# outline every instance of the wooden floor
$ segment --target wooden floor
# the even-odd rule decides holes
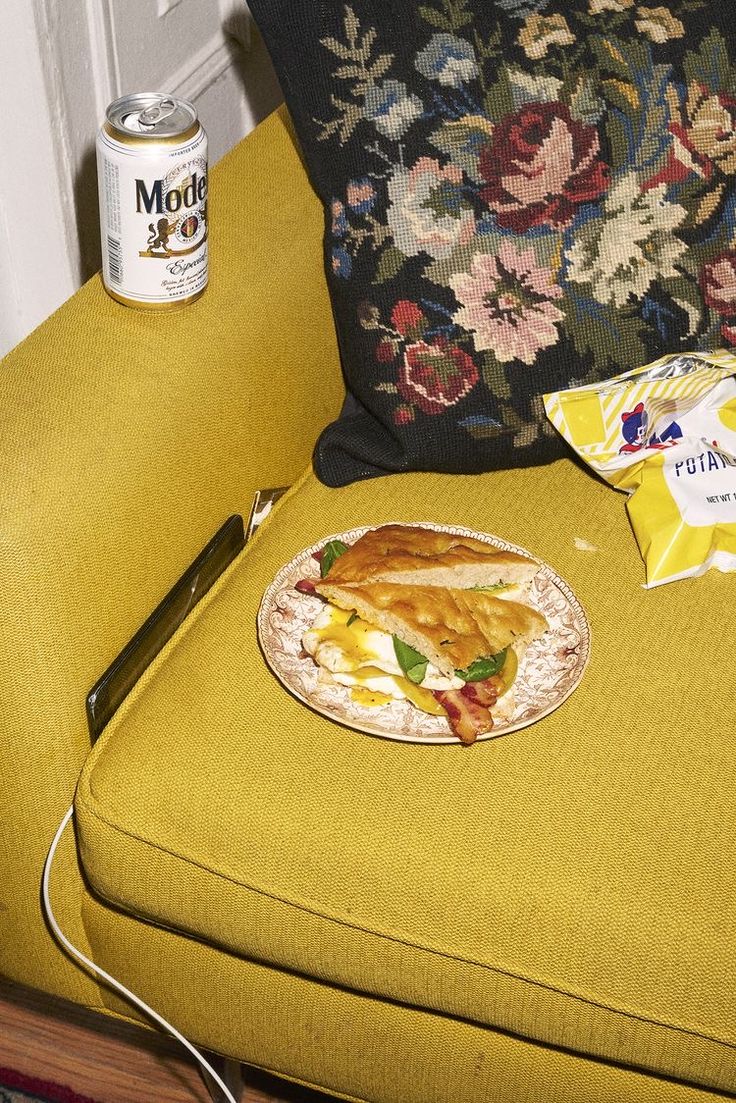
[[[172,1039],[114,1020],[106,1020],[83,1009],[16,986],[0,979],[0,1067],[8,1067],[33,1078],[60,1083],[100,1103],[211,1103],[211,1098],[201,1078],[195,1061]],[[240,1103],[331,1103],[328,1098],[276,1079],[254,1070],[243,1068],[245,1085]]]

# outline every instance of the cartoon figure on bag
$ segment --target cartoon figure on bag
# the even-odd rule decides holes
[[[674,445],[683,435],[681,428],[674,420],[661,432],[647,437],[649,425],[649,417],[643,402],[639,402],[632,411],[623,413],[621,430],[626,443],[619,449],[619,453],[627,453],[636,452],[647,447],[652,448],[663,449]]]

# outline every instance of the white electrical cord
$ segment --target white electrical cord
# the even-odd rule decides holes
[[[238,1103],[220,1076],[198,1050],[172,1025],[140,998],[73,946],[61,930],[53,914],[50,901],[49,890],[50,871],[57,847],[63,833],[73,814],[73,805],[66,813],[57,831],[50,848],[44,866],[42,881],[42,898],[47,919],[56,938],[72,956],[139,1008],[167,1031],[187,1049],[188,1049],[221,1089],[230,1103]]]

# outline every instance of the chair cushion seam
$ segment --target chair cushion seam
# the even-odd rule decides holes
[[[455,955],[434,947],[423,945],[390,933],[374,930],[347,919],[317,910],[314,906],[282,896],[253,884],[249,884],[230,875],[213,869],[194,859],[169,849],[158,843],[152,842],[112,822],[99,812],[87,805],[85,811],[113,831],[240,888],[330,923],[453,962],[470,966],[538,988],[633,1021],[651,1025],[706,1041],[729,1050],[736,1050],[736,1043],[703,1032],[690,1027],[665,1022],[635,1012],[612,1007],[607,1004],[567,990],[550,983],[505,969],[499,966]],[[125,906],[118,900],[118,906]]]

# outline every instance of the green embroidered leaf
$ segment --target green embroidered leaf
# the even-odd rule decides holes
[[[569,106],[572,117],[589,125],[596,125],[604,112],[604,104],[597,92],[597,82],[588,74],[583,74],[579,78],[574,90],[569,95]]]
[[[337,56],[344,60],[349,60],[353,57],[351,49],[345,46],[333,37],[330,36],[320,40],[321,44]]]
[[[386,73],[389,69],[392,63],[394,55],[388,54],[380,54],[367,69],[367,75],[371,81],[376,82],[380,80]]]
[[[639,112],[641,108],[641,101],[636,87],[629,82],[614,78],[602,80],[600,86],[608,102],[628,115]]]
[[[388,245],[383,251],[381,255],[377,266],[376,273],[373,280],[373,284],[381,284],[397,276],[404,264],[407,258],[399,249],[392,245]]]
[[[504,367],[490,350],[484,350],[482,354],[481,373],[483,380],[491,393],[500,398],[511,398],[511,388],[507,378]]]
[[[583,299],[573,295],[565,297],[560,308],[564,311],[567,321],[567,332],[578,354],[586,362],[592,355],[592,361],[586,381],[591,381],[609,376],[620,369],[621,364],[641,365],[647,363],[647,352],[640,335],[644,325],[635,308],[606,306],[593,299]]]
[[[634,171],[647,178],[655,174],[665,161],[670,143],[667,91],[671,77],[671,67],[654,64],[651,50],[647,42],[632,38],[622,39],[593,35],[589,42],[599,64],[594,75],[605,103],[610,107],[605,124],[613,164],[627,165]],[[632,73],[636,73],[636,84],[632,80]]]
[[[414,649],[394,635],[393,640],[394,649],[397,660],[405,676],[413,683],[419,685],[424,679],[429,661]]]
[[[357,16],[351,7],[347,6],[345,8],[344,24],[346,33],[351,45],[355,45],[357,41],[357,37],[360,29],[360,24]]]
[[[462,168],[469,177],[479,183],[484,182],[479,170],[480,152],[484,146],[491,143],[492,125],[479,117],[467,117],[467,118],[445,122],[439,129],[429,136],[428,141],[443,153],[447,154],[451,162]]]
[[[333,75],[338,78],[347,80],[349,79],[360,80],[364,74],[363,68],[353,62],[352,64],[340,66],[336,69],[334,71]]]
[[[602,75],[621,80],[630,83],[632,70],[648,70],[651,66],[647,46],[633,38],[621,39],[611,36],[592,35],[589,41],[594,54],[598,61]]]
[[[686,53],[683,63],[683,67],[688,83],[703,85],[711,92],[723,91],[736,92],[736,77],[730,57],[727,43],[721,34],[715,27],[701,41],[697,49]]]
[[[377,38],[377,32],[374,28],[370,28],[365,34],[359,48],[359,54],[364,61],[367,61],[370,56],[371,47]]]
[[[451,19],[453,30],[458,31],[472,24],[475,20],[475,16],[473,12],[468,10],[467,6],[468,0],[443,0],[443,3]]]
[[[331,105],[338,109],[338,115],[333,120],[327,121],[317,119],[313,120],[320,124],[323,128],[316,138],[320,141],[325,140],[337,132],[341,146],[345,144],[351,136],[355,128],[363,117],[363,110],[361,105],[344,100],[331,93],[330,98]]]
[[[341,541],[337,540],[333,540],[327,542],[322,550],[322,554],[320,560],[320,573],[322,578],[326,577],[335,560],[347,551],[348,547]]]
[[[483,657],[476,660],[465,670],[455,670],[456,675],[466,682],[482,681],[493,676],[501,671],[506,660],[508,647],[491,656]]]
[[[676,278],[671,278],[663,281],[662,286],[671,297],[675,304],[685,311],[689,319],[689,328],[688,335],[695,334],[700,328],[703,311],[703,305],[702,294],[696,281],[683,276]]]
[[[452,31],[453,28],[451,23],[446,16],[439,12],[435,9],[424,6],[418,7],[418,13],[425,22],[438,29],[444,31]]]
[[[486,112],[491,120],[496,124],[508,115],[513,114],[515,110],[514,101],[514,90],[506,66],[501,66],[498,71],[498,80],[493,84],[488,86],[485,96],[484,104]]]
[[[441,0],[443,12],[425,5],[418,7],[418,14],[429,24],[441,30],[452,32],[458,31],[467,26],[473,21],[473,14],[467,10],[467,0]]]

